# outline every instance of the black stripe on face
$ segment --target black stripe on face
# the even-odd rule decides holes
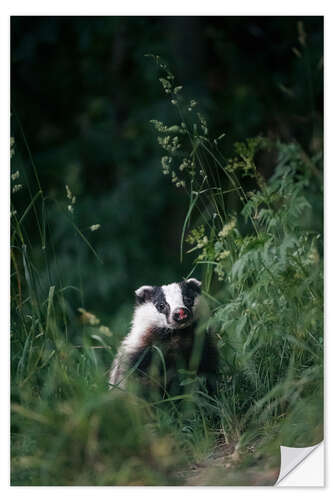
[[[192,310],[192,309],[196,296],[200,294],[200,287],[195,284],[196,283],[183,281],[180,284],[184,305],[189,309]]]
[[[165,294],[164,293],[162,289],[162,287],[156,287],[152,300],[156,308],[160,313],[165,314],[165,315],[167,319],[170,312],[170,307],[166,300]]]

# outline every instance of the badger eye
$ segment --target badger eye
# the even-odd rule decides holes
[[[165,308],[165,304],[163,303],[158,303],[157,308],[158,306],[159,311],[160,311],[162,312]]]

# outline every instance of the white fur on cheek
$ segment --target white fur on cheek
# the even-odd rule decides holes
[[[167,327],[166,318],[164,314],[158,312],[155,306],[150,302],[148,302],[143,304],[136,307],[132,323],[132,327],[128,335],[125,339],[122,344],[126,349],[128,351],[134,351],[141,342],[142,337],[149,328],[154,327],[159,327],[163,328]]]
[[[184,307],[183,298],[181,290],[179,284],[173,283],[173,284],[162,286],[162,289],[164,293],[166,300],[170,307],[170,315],[171,317],[173,312],[176,308],[183,307]]]

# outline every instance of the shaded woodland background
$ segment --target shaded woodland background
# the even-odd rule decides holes
[[[323,77],[323,18],[316,17],[11,17],[11,79],[12,135],[15,139],[15,167],[26,173],[22,184],[35,192],[37,188],[26,143],[29,147],[47,198],[47,232],[52,241],[47,270],[39,278],[46,291],[51,284],[75,287],[68,290],[69,303],[73,304],[73,317],[77,308],[83,306],[107,319],[113,317],[113,329],[127,316],[132,306],[133,289],[143,284],[157,284],[178,280],[190,272],[190,261],[181,264],[179,258],[179,239],[188,201],[182,190],[177,190],[160,172],[160,152],[150,118],[173,124],[173,111],[160,87],[157,69],[145,53],[159,54],[168,62],[187,96],[199,100],[213,136],[225,132],[224,145],[226,158],[231,152],[233,143],[258,134],[299,142],[311,155],[322,147]],[[103,263],[98,261],[88,246],[74,233],[67,213],[66,184],[77,198],[73,220],[93,246]],[[40,259],[44,258],[35,222],[32,217],[29,238]],[[258,165],[265,178],[272,173],[272,159],[264,154]],[[23,209],[30,200],[27,188],[17,194],[16,204]],[[88,227],[94,224],[101,224],[99,231],[91,232]],[[299,44],[306,49],[300,58]]]

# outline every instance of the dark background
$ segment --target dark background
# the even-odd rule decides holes
[[[21,213],[29,202],[29,186],[33,194],[37,189],[32,164],[24,141],[23,130],[46,197],[45,207],[46,229],[50,241],[45,252],[40,252],[41,243],[34,216],[26,220],[31,247],[40,266],[40,287],[47,290],[50,284],[79,287],[67,290],[73,312],[81,305],[103,316],[117,328],[131,308],[133,289],[143,284],[159,284],[181,279],[191,270],[191,261],[179,262],[180,233],[187,206],[186,195],[162,175],[160,165],[161,152],[149,119],[157,119],[172,124],[175,120],[175,111],[166,98],[158,81],[159,74],[152,60],[143,56],[148,53],[158,54],[167,61],[187,96],[198,100],[213,137],[225,132],[223,146],[226,157],[231,153],[232,143],[259,134],[287,141],[298,141],[307,153],[314,154],[322,147],[323,56],[323,17],[11,17],[11,80],[12,134],[16,141],[13,171],[19,168],[24,189],[14,197],[15,208]],[[102,265],[72,227],[67,209],[66,183],[76,196],[74,222],[89,240],[102,260]],[[263,158],[259,166],[264,176],[270,176],[273,167],[271,158]],[[89,225],[101,224],[100,231],[90,232]]]

